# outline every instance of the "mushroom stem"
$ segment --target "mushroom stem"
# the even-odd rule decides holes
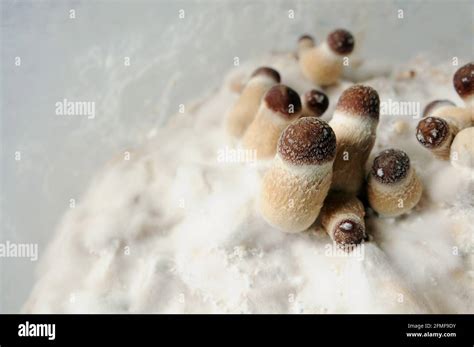
[[[387,217],[395,217],[406,213],[418,204],[422,194],[422,185],[414,169],[411,167],[408,155],[403,151],[394,149],[390,149],[382,152],[375,157],[369,177],[367,188],[367,194],[370,205],[379,215]]]
[[[255,118],[249,126],[242,139],[242,144],[245,149],[255,150],[258,159],[269,159],[273,158],[276,152],[278,140],[282,132],[291,122],[299,117],[301,113],[301,104],[299,95],[292,89],[284,85],[279,84],[269,89],[265,94]]]
[[[314,117],[304,117],[294,122],[285,129],[278,142],[278,151],[269,170],[264,175],[258,203],[260,213],[267,223],[280,230],[292,233],[305,230],[313,224],[319,213],[330,186],[333,162],[335,153],[336,141],[334,133],[328,124]]]
[[[332,85],[337,82],[342,74],[343,66],[343,58],[350,55],[354,47],[354,38],[351,33],[343,29],[337,29],[329,34],[324,42],[317,46],[304,49],[300,51],[300,67],[303,75],[317,85],[324,86]]]
[[[276,84],[280,82],[280,75],[276,70],[266,67],[262,67],[255,70],[238,99],[228,112],[226,119],[226,124],[227,132],[232,136],[236,138],[240,138],[251,123],[257,112],[262,98],[266,91]]]
[[[345,90],[340,97],[333,117],[329,123],[336,135],[337,141],[337,151],[334,166],[332,189],[338,191],[342,191],[353,194],[358,194],[364,180],[365,172],[365,164],[375,143],[376,133],[379,116],[379,105],[380,103],[378,93],[369,86],[355,85]]]

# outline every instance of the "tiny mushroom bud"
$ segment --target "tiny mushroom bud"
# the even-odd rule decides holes
[[[347,250],[351,250],[353,246],[362,242],[365,235],[365,224],[364,220],[365,212],[364,206],[360,200],[353,195],[342,193],[331,192],[326,199],[320,215],[321,223],[323,227],[334,242],[340,246]]]
[[[300,55],[299,64],[303,75],[317,85],[324,86],[335,84],[340,78],[342,74],[344,58],[349,56],[353,51],[355,44],[355,40],[352,34],[348,31],[344,29],[337,29],[330,33],[324,42],[317,46],[313,47],[308,47],[300,51]]]
[[[302,52],[302,51],[315,46],[315,41],[313,37],[307,34],[303,34],[298,40],[298,53]]]
[[[315,89],[312,89],[301,96],[303,108],[301,117],[311,116],[318,117],[322,116],[329,106],[329,100],[326,94],[322,92]]]
[[[474,63],[471,62],[465,65],[458,69],[454,75],[453,80],[453,84],[455,89],[458,94],[463,100],[467,106],[474,107]]]
[[[439,100],[435,100],[431,102],[426,105],[423,111],[423,117],[427,117],[431,115],[435,111],[443,107],[448,106],[456,106],[452,101],[445,99],[441,99]]]
[[[430,117],[432,116],[421,119],[417,126],[416,133],[416,137],[419,143],[427,149],[431,151],[434,156],[440,159],[445,160],[449,159],[450,147],[454,138],[459,131],[459,129],[451,120],[438,117]]]
[[[389,217],[395,217],[406,213],[419,203],[422,193],[422,185],[414,169],[411,167],[409,157],[405,152],[395,149],[388,149],[380,153],[374,160],[368,181],[367,190],[367,194],[370,205],[379,215]]]

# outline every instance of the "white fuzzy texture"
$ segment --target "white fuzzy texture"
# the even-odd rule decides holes
[[[466,96],[463,100],[467,108],[468,107],[472,109],[474,108],[474,95],[468,95],[470,96]]]
[[[276,112],[270,108],[269,108],[265,102],[262,102],[258,112],[260,116],[264,118],[268,122],[270,122],[274,124],[278,127],[285,127],[289,124],[289,120],[288,120],[286,115],[281,114],[280,112]],[[262,132],[266,130],[262,129]]]
[[[342,60],[342,57],[334,52],[329,46],[327,42],[328,41],[325,41],[319,46],[322,52],[326,55],[329,60],[334,60],[332,61],[338,62]]]
[[[469,127],[459,132],[454,139],[450,149],[450,158],[452,165],[458,168],[463,169],[474,171],[474,127]]]
[[[255,204],[261,172],[265,167],[259,164],[217,162],[218,151],[229,144],[221,125],[224,112],[236,98],[225,83],[223,88],[185,116],[177,115],[167,127],[157,130],[155,139],[132,154],[129,162],[119,159],[100,172],[76,208],[66,214],[41,265],[37,282],[24,308],[25,312],[311,312],[319,313],[474,312],[468,248],[460,246],[459,242],[472,242],[473,208],[472,194],[467,193],[471,176],[458,174],[448,163],[434,160],[417,142],[413,133],[418,120],[405,117],[412,130],[405,135],[392,132],[393,116],[381,117],[378,129],[378,137],[373,153],[391,146],[407,152],[425,187],[426,195],[418,209],[399,219],[379,219],[369,215],[367,229],[374,239],[358,247],[363,253],[339,254],[328,236],[318,227],[296,235],[287,235],[268,226],[256,213]],[[378,90],[381,99],[393,97],[425,103],[441,95],[449,98],[455,94],[449,81],[453,72],[449,64],[437,72],[446,75],[444,83],[434,82],[429,68],[413,64],[409,67],[417,70],[417,79],[399,81],[383,77],[364,82]],[[300,79],[297,62],[288,55],[268,57],[265,61],[268,65],[277,67],[287,83],[300,94],[307,90],[308,82]],[[332,108],[342,91],[349,83],[344,82],[329,91]],[[431,86],[437,93],[432,93],[424,87]]]
[[[350,223],[346,223],[348,222],[344,223],[340,226],[340,228],[345,230],[347,231],[352,230],[352,224]]]
[[[370,117],[366,116],[358,116],[350,115],[342,111],[336,110],[330,122],[331,127],[336,127],[349,134],[357,133],[360,137],[365,138],[369,138],[373,134],[374,130],[377,126],[378,122]]]
[[[323,179],[331,170],[332,162],[328,162],[317,165],[295,165],[287,161],[282,159],[279,153],[276,153],[274,160],[274,165],[281,167],[293,174],[300,177],[307,177],[308,180],[312,180],[319,181]]]

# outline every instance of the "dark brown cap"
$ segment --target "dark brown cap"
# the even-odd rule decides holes
[[[454,75],[453,80],[453,84],[455,89],[459,96],[463,99],[472,95],[474,91],[474,63],[471,62],[465,65],[458,69]]]
[[[448,136],[449,130],[449,126],[445,120],[441,118],[435,117],[428,117],[421,119],[417,126],[416,137],[419,143],[425,147],[430,149],[435,148],[439,146],[445,141]]]
[[[273,79],[276,83],[280,83],[281,79],[280,75],[275,69],[268,67],[259,67],[252,73],[251,77],[256,77],[254,76],[262,75],[267,76]]]
[[[348,245],[353,245],[358,244],[362,242],[364,238],[365,230],[364,226],[360,223],[353,220],[348,219],[344,219],[336,225],[334,231],[333,235],[334,241],[338,244],[343,246]]]
[[[318,90],[312,89],[304,94],[303,98],[303,102],[306,107],[314,114],[312,115],[318,117],[322,116],[327,109],[329,105],[329,100],[326,94]]]
[[[371,174],[375,179],[381,183],[385,184],[389,184],[399,182],[407,176],[410,166],[410,160],[407,154],[401,150],[393,149],[388,149],[378,154],[374,160],[371,172]]]
[[[313,37],[310,35],[308,34],[304,34],[299,37],[298,42],[305,40],[308,40],[314,43],[315,43],[315,41]]]
[[[355,43],[353,35],[348,31],[344,29],[337,29],[332,32],[328,35],[327,40],[328,44],[332,51],[339,55],[343,55],[350,54],[353,50]]]
[[[289,118],[300,113],[302,107],[299,95],[294,90],[287,86],[280,84],[274,86],[267,91],[264,97],[264,100],[268,108],[285,116]]]
[[[320,120],[315,117],[305,117],[299,119],[288,126],[283,132],[280,137],[278,145],[278,153],[282,159],[294,165],[319,165],[334,160],[336,149],[336,137],[331,127],[325,122]]]
[[[368,86],[358,85],[354,85],[345,90],[340,97],[336,106],[336,110],[344,112],[350,115],[354,115],[367,116],[375,119],[379,119],[380,98],[376,90]]]
[[[435,100],[431,102],[426,105],[423,111],[423,117],[426,117],[436,109],[442,106],[455,106],[455,105],[452,101],[445,99],[441,99],[439,100]]]

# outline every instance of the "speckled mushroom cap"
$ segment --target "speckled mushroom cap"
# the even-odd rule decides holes
[[[329,100],[326,94],[322,92],[315,89],[312,89],[304,94],[303,99],[304,104],[314,115],[318,117],[324,114],[329,106]]]
[[[339,55],[346,55],[351,53],[354,49],[355,41],[353,35],[348,31],[344,29],[336,29],[327,36],[327,42],[331,50],[335,53]]]
[[[318,165],[333,161],[336,153],[336,137],[331,127],[325,122],[320,120],[315,117],[304,117],[290,124],[283,132],[280,137],[278,145],[278,153],[283,160],[295,165]]]
[[[251,77],[254,77],[259,75],[263,75],[269,77],[275,81],[276,83],[280,83],[281,79],[280,74],[275,69],[268,67],[259,67],[252,73]]]
[[[371,172],[372,177],[382,184],[392,184],[400,181],[407,177],[410,166],[410,160],[407,154],[403,151],[395,149],[389,149],[383,151],[375,157],[372,167]]]
[[[452,101],[445,99],[438,99],[440,100],[435,100],[431,102],[426,105],[423,111],[423,117],[427,117],[428,116],[437,109],[443,106],[455,106],[455,105]]]
[[[418,123],[416,133],[416,137],[419,143],[425,147],[430,149],[438,147],[447,139],[449,131],[449,126],[445,120],[441,118],[435,117],[425,117]]]
[[[367,116],[378,120],[380,109],[380,101],[379,96],[376,90],[368,86],[360,85],[354,85],[345,90],[340,97],[336,106],[336,110],[350,115]]]
[[[471,62],[463,66],[457,70],[453,77],[453,84],[455,89],[459,96],[463,99],[467,98],[473,95],[474,91],[474,63]]]
[[[361,243],[364,237],[365,229],[361,224],[353,220],[348,219],[344,219],[337,224],[334,229],[333,237],[335,242],[340,245],[352,245]]]
[[[268,108],[275,112],[276,112],[285,117],[290,118],[297,114],[301,112],[302,107],[300,98],[297,92],[285,85],[280,84],[274,86],[268,90],[264,96],[264,101]]]

